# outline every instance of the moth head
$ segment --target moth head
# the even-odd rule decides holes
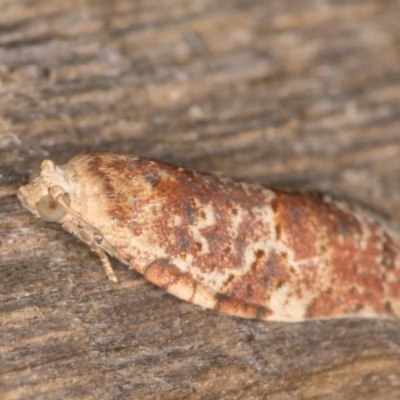
[[[63,204],[69,206],[68,183],[61,168],[57,166],[50,160],[44,160],[39,168],[34,170],[31,174],[28,180],[28,184],[20,187],[18,191],[18,197],[24,207],[38,217],[50,222],[60,222],[67,213]]]

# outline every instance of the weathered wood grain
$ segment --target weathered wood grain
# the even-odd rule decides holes
[[[151,0],[52,0],[0,0],[0,399],[339,399],[400,399],[400,322],[396,320],[319,321],[295,324],[269,323],[232,318],[179,301],[114,261],[120,284],[109,283],[97,258],[84,245],[54,225],[38,221],[24,210],[12,194],[44,157],[50,157],[60,164],[83,150],[105,149],[148,156],[188,167],[263,182],[299,188],[328,191],[365,204],[387,215],[396,225],[400,223],[400,1],[275,0],[173,0],[166,2]]]

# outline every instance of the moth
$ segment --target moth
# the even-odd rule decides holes
[[[311,319],[355,317],[392,317],[400,315],[400,235],[388,225],[367,212],[326,195],[296,192],[204,174],[145,158],[106,152],[88,152],[75,157],[66,164],[58,166],[50,160],[43,160],[40,170],[33,173],[28,184],[19,188],[18,196],[24,207],[37,216],[47,221],[55,222],[87,244],[99,257],[110,281],[118,281],[107,256],[112,256],[142,274],[151,282],[179,298],[209,309],[214,309],[239,317],[293,322]]]

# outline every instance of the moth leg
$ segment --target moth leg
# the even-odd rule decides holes
[[[93,247],[92,250],[97,254],[100,259],[105,270],[107,276],[110,281],[114,282],[118,282],[118,280],[114,272],[110,262],[106,254],[102,249],[97,247]]]
[[[52,186],[49,190],[49,192],[62,206],[67,212],[79,220],[83,223],[89,225],[94,231],[96,228],[81,216],[70,209],[68,203],[67,205],[65,201],[62,196],[67,193],[59,186],[55,185],[57,186]],[[102,263],[109,281],[110,280],[113,282],[119,282],[115,274],[107,256],[105,252],[100,248],[94,245],[88,243],[90,247],[99,257]]]

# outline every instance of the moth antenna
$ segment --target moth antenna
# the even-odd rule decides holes
[[[98,229],[83,217],[70,208],[63,198],[64,194],[68,194],[59,186],[58,185],[50,187],[49,192],[54,198],[63,208],[64,210],[84,224],[90,226],[94,231],[98,232]]]
[[[64,210],[84,224],[90,226],[94,231],[98,232],[98,229],[80,215],[71,209],[66,203],[63,197],[66,192],[60,186],[56,185],[57,186],[52,186],[49,190],[49,192],[54,198],[63,208]],[[90,246],[92,251],[96,253],[100,259],[105,270],[107,276],[110,281],[114,282],[119,282],[114,272],[110,262],[106,254],[100,247],[94,246]]]

